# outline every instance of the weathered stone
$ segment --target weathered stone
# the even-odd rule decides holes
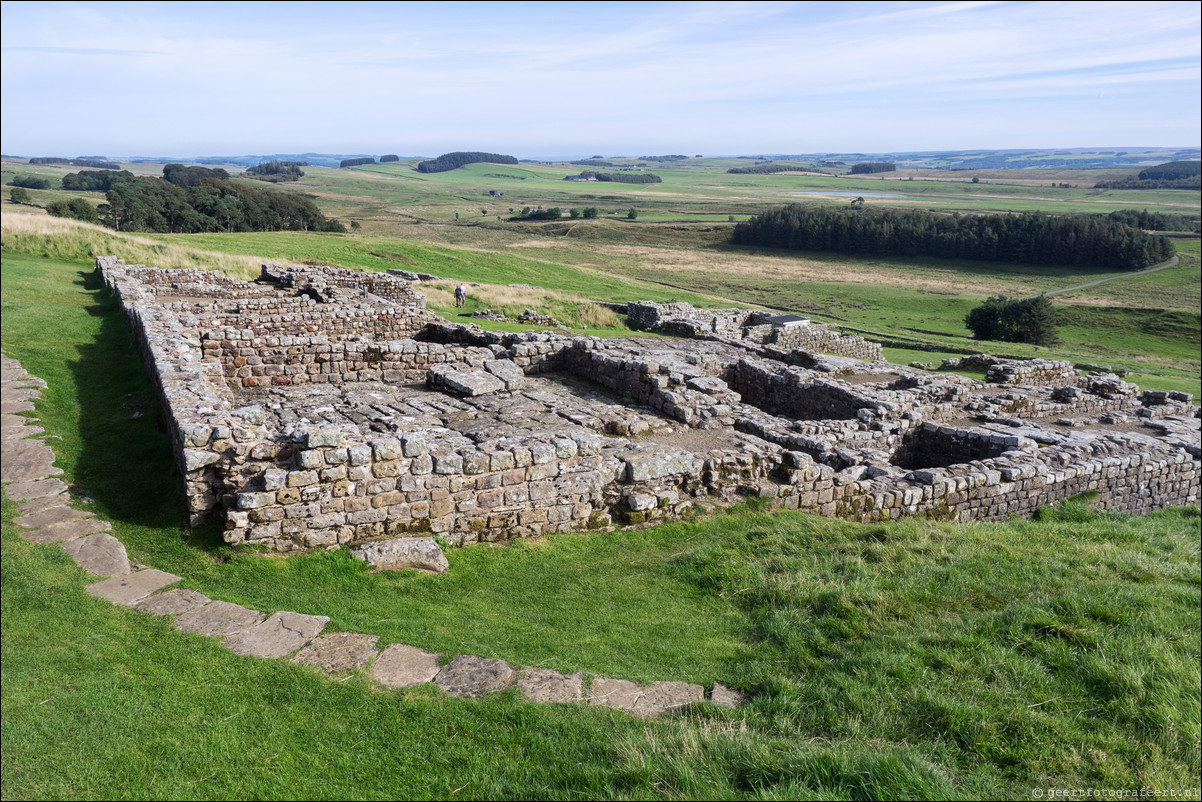
[[[153,595],[136,602],[132,605],[132,609],[156,615],[175,615],[195,610],[207,604],[211,601],[208,597],[196,591],[188,589],[175,589]]]
[[[204,606],[182,614],[173,621],[173,625],[182,631],[199,633],[210,636],[230,635],[244,630],[264,620],[264,613],[223,601],[215,601]]]
[[[275,658],[284,657],[300,649],[317,636],[329,621],[328,617],[281,611],[275,613],[264,621],[226,638],[225,645],[236,654],[265,658]]]
[[[406,568],[413,568],[441,573],[446,573],[449,569],[449,563],[439,544],[432,537],[417,537],[415,538],[400,538],[370,543],[351,549],[352,555],[381,570],[398,570]]]
[[[311,665],[319,668],[327,673],[335,673],[363,668],[377,653],[376,645],[380,636],[347,632],[336,632],[321,635],[306,646],[291,661],[295,663]]]
[[[39,529],[21,532],[22,537],[31,542],[44,544],[65,542],[96,533],[109,531],[111,527],[110,523],[91,517],[85,517]]]
[[[68,494],[58,494],[58,495],[35,499],[31,499],[18,504],[16,509],[23,515],[30,515],[57,507],[69,507],[72,500]]]
[[[434,683],[450,694],[462,698],[476,698],[490,692],[501,692],[512,684],[515,672],[509,664],[502,660],[465,655],[458,655],[434,677]]]
[[[88,592],[97,597],[106,599],[114,603],[129,606],[165,587],[180,581],[180,577],[154,569],[148,569],[137,572],[118,576],[86,586]]]
[[[566,675],[549,669],[532,668],[522,671],[516,682],[523,695],[528,701],[545,703],[560,702],[574,702],[582,700],[582,674],[578,672]]]
[[[68,487],[65,483],[58,479],[42,479],[10,483],[5,489],[9,498],[14,500],[33,499],[51,497],[65,493]],[[4,458],[7,459],[7,451]]]
[[[87,572],[97,576],[111,577],[129,574],[132,570],[123,544],[114,537],[106,533],[96,533],[77,539],[61,542],[61,548],[69,554],[81,568]]]
[[[525,389],[529,383],[523,370],[510,360],[493,360],[484,362],[485,370],[503,382],[507,391],[516,391]]]
[[[669,711],[702,701],[705,697],[704,689],[701,685],[677,681],[660,681],[651,683],[643,691],[643,695],[631,709],[634,714],[646,717],[655,717]]]
[[[388,688],[399,689],[432,681],[439,672],[439,660],[440,654],[428,652],[415,647],[401,644],[393,644],[385,649],[372,665],[372,677]]]
[[[33,529],[51,526],[82,518],[89,517],[90,513],[67,506],[58,505],[34,513],[13,518],[13,522],[19,526]]]
[[[739,691],[735,690],[714,681],[711,692],[710,697],[713,704],[723,707],[734,708],[741,706],[746,700],[746,695]]]
[[[6,452],[0,466],[0,481],[7,482],[38,480],[61,474],[62,470],[54,466],[55,455],[50,447],[43,444],[36,447],[27,448],[14,452]]]
[[[452,392],[469,397],[474,397],[501,392],[506,389],[505,383],[499,379],[485,372],[455,370],[446,366],[436,366],[430,369],[430,380],[432,386],[441,386]]]
[[[592,705],[605,706],[630,711],[638,704],[644,694],[638,684],[631,681],[604,677],[595,677],[592,682],[589,689],[588,703]]]

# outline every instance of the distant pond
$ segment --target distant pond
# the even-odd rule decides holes
[[[788,193],[792,195],[821,196],[842,196],[872,198],[907,198],[908,196],[904,194],[880,193],[845,191],[797,191]]]

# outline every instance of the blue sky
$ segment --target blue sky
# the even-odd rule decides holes
[[[3,2],[1,33],[0,150],[15,155],[189,155],[300,152],[432,155],[453,150],[488,150],[528,157],[608,155],[790,153],[1046,147],[1198,146],[1202,124],[1202,3],[1189,2],[657,3],[149,3]]]

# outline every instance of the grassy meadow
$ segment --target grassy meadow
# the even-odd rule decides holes
[[[127,234],[53,218],[3,199],[0,338],[6,351],[49,384],[36,411],[75,495],[88,497],[137,562],[181,575],[185,587],[253,608],[328,615],[330,631],[366,632],[453,656],[465,653],[598,676],[727,684],[749,693],[749,703],[734,712],[702,704],[650,722],[601,708],[525,704],[515,692],[464,702],[427,687],[401,692],[381,690],[362,671],[329,679],[304,666],[235,656],[213,641],[90,597],[87,577],[56,547],[27,544],[12,525],[16,507],[4,497],[0,587],[4,719],[0,795],[7,799],[205,798],[1030,799],[1034,788],[1177,789],[1156,798],[1195,798],[1200,765],[1202,575],[1197,507],[1166,510],[1141,518],[1092,511],[1083,498],[1025,520],[965,525],[920,520],[868,527],[750,505],[644,531],[555,537],[449,551],[450,574],[371,573],[340,550],[289,558],[224,546],[215,525],[190,530],[151,387],[117,305],[90,270],[96,254],[159,266],[213,268],[247,278],[265,261],[336,264],[369,271],[401,266],[446,278],[422,288],[434,310],[451,315],[450,281],[473,281],[469,310],[486,305],[513,315],[530,305],[588,333],[629,334],[622,321],[583,301],[682,300],[705,306],[770,305],[856,329],[951,349],[973,347],[962,317],[990,294],[1028,295],[1106,276],[1017,266],[846,259],[732,248],[725,242],[729,221],[802,191],[890,191],[896,184],[862,176],[725,174],[734,161],[691,160],[683,166],[652,165],[663,185],[573,184],[560,179],[585,168],[567,165],[481,165],[425,176],[405,162],[341,170],[310,167],[296,189],[314,195],[326,213],[363,224],[358,234]],[[1202,265],[1198,239],[1179,239],[1179,266],[1057,297],[1063,342],[1052,349],[981,342],[981,349],[1107,364],[1149,389],[1199,391]],[[1110,210],[1131,202],[1198,209],[1196,194],[1066,189],[999,182],[1052,180],[1025,170],[962,185],[914,174],[899,184],[924,206]],[[593,204],[607,212],[639,207],[640,218],[511,224],[508,207]],[[901,363],[956,354],[890,347],[887,357]],[[65,193],[32,191],[39,204]],[[72,168],[39,167],[49,178]]]

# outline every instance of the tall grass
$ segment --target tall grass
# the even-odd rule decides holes
[[[131,264],[139,263],[161,268],[193,268],[219,270],[232,277],[247,279],[255,277],[263,260],[252,256],[235,255],[188,247],[180,244],[168,244],[143,236],[119,232],[100,226],[52,216],[9,209],[0,221],[0,241],[6,250],[40,256],[79,262],[105,255],[115,255]]]

